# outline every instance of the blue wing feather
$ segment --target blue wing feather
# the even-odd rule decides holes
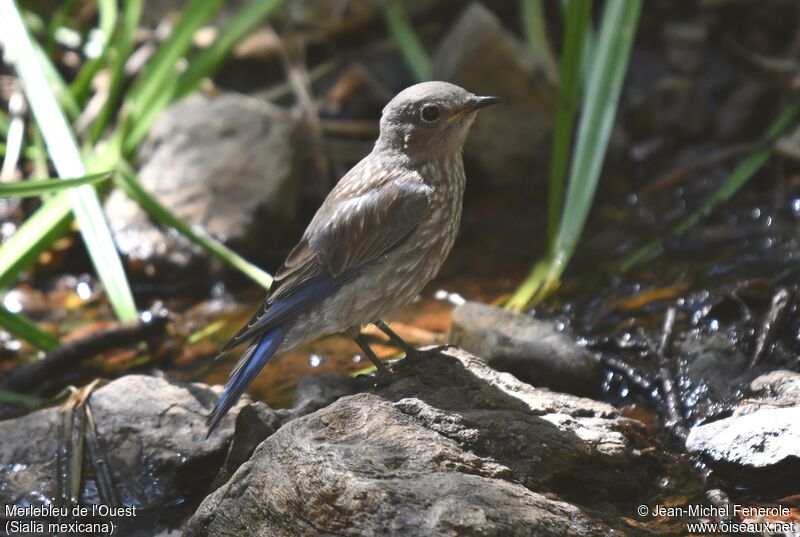
[[[240,359],[230,376],[223,392],[207,420],[209,436],[223,417],[238,400],[246,389],[266,364],[278,350],[289,331],[284,327],[279,327],[271,330],[256,343],[247,349]]]

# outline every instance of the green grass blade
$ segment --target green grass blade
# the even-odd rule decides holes
[[[132,155],[133,153],[150,130],[151,126],[155,121],[168,106],[173,99],[173,94],[174,90],[177,85],[177,78],[172,78],[164,83],[162,89],[137,118],[135,121],[124,120],[121,127],[122,137],[122,152],[127,156]]]
[[[221,243],[206,235],[193,229],[146,192],[132,175],[127,172],[123,172],[117,176],[117,184],[124,192],[141,206],[154,220],[167,227],[172,227],[192,241],[218,258],[225,263],[241,272],[266,289],[270,288],[273,278],[255,265],[247,261]]]
[[[99,22],[98,27],[103,34],[106,41],[110,40],[117,22],[118,12],[117,4],[116,0],[98,0],[99,16]]]
[[[583,51],[581,55],[581,73],[582,85],[585,85],[589,77],[593,63],[593,53],[596,49],[596,39],[594,27],[590,20],[586,33],[583,40]],[[560,5],[565,16],[573,0],[561,0]]]
[[[97,142],[113,118],[123,88],[125,75],[124,68],[134,48],[134,38],[141,14],[143,4],[143,0],[127,0],[125,4],[121,21],[106,50],[110,63],[111,78],[108,96],[98,116],[92,124],[90,131],[90,138],[92,142]],[[81,88],[75,88],[77,92]]]
[[[33,171],[30,178],[38,180],[49,176],[49,170],[47,150],[39,128],[34,123],[30,128],[33,145],[26,157],[32,161],[33,165]]]
[[[7,136],[10,125],[10,122],[7,114],[2,110],[0,110],[0,137],[3,137]]]
[[[44,404],[46,400],[38,397],[5,390],[0,390],[0,403],[3,403],[21,406],[31,409],[38,407]]]
[[[6,46],[13,44],[14,64],[32,111],[40,128],[59,177],[81,177],[86,175],[76,141],[49,85],[35,49],[13,0],[0,0],[0,25]],[[134,321],[137,317],[135,303],[96,192],[92,186],[84,185],[68,190],[66,194],[69,198],[90,256],[117,315],[122,321]]]
[[[56,46],[56,34],[60,28],[66,28],[66,23],[69,16],[74,10],[79,0],[66,0],[61,2],[53,14],[46,28],[46,48],[49,53],[55,52]]]
[[[549,183],[548,242],[551,246],[554,243],[562,207],[564,186],[578,98],[580,94],[583,45],[590,22],[592,0],[572,0],[567,7],[565,36],[559,75],[560,81],[556,113],[556,123],[551,161]]]
[[[431,75],[431,61],[412,26],[410,19],[401,0],[386,0],[383,4],[383,13],[384,19],[393,37],[399,48],[404,59],[415,79],[419,82],[429,80]]]
[[[283,0],[254,0],[241,10],[235,16],[221,31],[213,44],[192,58],[186,71],[179,77],[179,81],[175,91],[175,98],[178,99],[196,90],[204,78],[211,76],[216,72],[220,65],[239,41],[257,26],[277,8],[282,5]]]
[[[800,98],[795,98],[771,126],[765,136],[767,146],[754,151],[743,160],[709,198],[696,210],[674,228],[671,234],[678,236],[686,233],[717,206],[731,198],[748,182],[773,154],[774,150],[771,143],[781,136],[787,133],[796,123],[800,114]],[[641,262],[647,259],[660,250],[663,245],[664,238],[652,241],[629,256],[619,265],[622,272],[626,271]]]
[[[193,0],[183,8],[183,13],[167,39],[161,45],[148,63],[144,70],[132,87],[126,100],[126,104],[134,121],[143,113],[158,96],[170,80],[176,77],[176,63],[191,48],[193,34],[211,19],[216,12],[223,6],[225,0]]]
[[[48,200],[19,227],[16,231],[0,248],[0,289],[8,288],[15,282],[21,272],[34,263],[42,253],[44,253],[55,240],[65,235],[69,230],[72,217],[70,203],[66,193],[61,193]]]
[[[547,258],[548,270],[538,290],[526,282],[514,295],[506,306],[510,309],[521,310],[532,300],[541,300],[559,286],[561,276],[573,254],[591,208],[617,109],[619,98],[642,5],[642,0],[606,2],[596,50],[584,95],[566,198],[557,233]]]
[[[521,17],[525,35],[532,51],[542,64],[546,72],[547,79],[553,82],[558,82],[558,75],[555,57],[549,42],[545,15],[544,11],[543,0],[521,0]]]
[[[59,345],[59,341],[57,337],[52,334],[41,329],[32,321],[19,314],[14,314],[0,304],[0,327],[12,334],[26,341],[39,349],[46,350],[53,349]]]
[[[71,179],[57,179],[31,180],[16,181],[9,183],[0,183],[0,198],[9,198],[32,197],[38,196],[89,184],[95,184],[106,180],[110,177],[109,173],[88,175],[84,177]]]
[[[29,40],[35,55],[28,58],[31,60],[35,57],[43,73],[51,92],[57,99],[64,112],[72,120],[76,119],[80,114],[80,108],[73,97],[71,92],[58,71],[45,52],[37,42]]]
[[[117,23],[119,14],[116,0],[98,0],[99,19],[98,28],[103,40],[102,51],[95,57],[84,63],[70,86],[70,90],[77,103],[85,103],[89,95],[92,81],[98,72],[107,65],[109,46],[112,40]]]

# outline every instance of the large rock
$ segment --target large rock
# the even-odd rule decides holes
[[[742,400],[730,417],[695,427],[691,430],[686,443],[688,451],[700,455],[720,473],[742,479],[752,485],[769,484],[773,489],[783,484],[796,484],[800,476],[800,373],[787,371],[775,371],[754,380],[750,385],[750,396]]]
[[[446,355],[432,355],[422,360],[404,360],[396,365],[392,384],[369,393],[347,396],[311,414],[288,422],[267,438],[225,484],[206,499],[187,525],[184,536],[252,535],[273,537],[303,535],[479,535],[483,536],[536,535],[619,535],[637,532],[620,520],[608,501],[627,511],[640,501],[651,460],[641,423],[621,417],[613,407],[591,400],[532,388],[510,375],[492,370],[483,361],[462,351],[450,350]]]
[[[149,516],[114,520],[121,524],[149,524],[160,518],[172,522],[179,506],[185,504],[208,487],[222,462],[233,431],[235,417],[243,403],[234,408],[211,437],[206,439],[205,417],[211,410],[220,392],[199,384],[172,383],[162,378],[133,375],[112,382],[93,393],[88,402],[96,425],[100,448],[123,506],[150,507]],[[47,408],[19,418],[0,422],[0,505],[43,505],[55,503],[58,493],[57,453],[59,449],[59,426],[61,415],[58,408]],[[85,470],[80,500],[86,504],[99,504],[98,487],[92,472]],[[84,469],[92,468],[85,458]]]
[[[450,333],[448,341],[474,354],[485,358],[493,368],[511,373],[524,381],[535,385],[581,395],[596,394],[601,384],[602,370],[598,359],[566,334],[555,330],[552,322],[541,321],[530,316],[517,314],[485,304],[468,302],[454,309]]]
[[[339,373],[321,374],[302,378],[295,391],[292,409],[273,409],[260,401],[244,407],[237,418],[235,432],[224,464],[211,488],[216,489],[231,477],[236,470],[250,458],[259,444],[286,423],[296,418],[304,416],[332,403],[342,396],[356,393],[364,383]]]
[[[479,166],[491,184],[500,185],[512,183],[530,185],[532,180],[545,180],[546,176],[542,171],[546,156],[546,147],[550,139],[554,117],[556,93],[523,45],[505,28],[497,17],[482,4],[475,2],[466,8],[438,47],[433,60],[433,78],[450,81],[460,85],[477,94],[500,96],[503,102],[488,112],[480,114],[472,128],[465,147],[465,156]]]
[[[293,113],[265,102],[239,95],[231,94],[217,97],[194,95],[168,108],[154,125],[139,154],[140,168],[138,176],[143,187],[182,220],[251,255],[264,254],[266,239],[279,240],[286,234],[274,232],[276,224],[285,230],[285,223],[295,215],[301,177],[298,152],[301,129],[299,121]],[[185,266],[197,252],[186,240],[174,233],[165,234],[151,222],[142,209],[122,192],[116,190],[106,203],[106,210],[118,247],[130,258],[146,261],[165,261]]]

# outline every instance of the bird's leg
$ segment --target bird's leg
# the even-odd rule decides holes
[[[385,322],[379,320],[372,323],[388,336],[392,343],[398,347],[408,355],[413,354],[418,352],[418,349],[408,343],[389,327]]]
[[[385,364],[377,357],[366,341],[361,333],[357,333],[359,334],[352,336],[354,340],[359,346],[370,361],[374,364],[378,371],[378,375],[381,377],[386,377],[391,374]]]
[[[383,321],[377,319],[373,324],[388,336],[391,341],[405,353],[407,357],[415,357],[423,355],[427,353],[433,353],[437,354],[453,346],[449,344],[442,345],[425,351],[418,349],[407,342],[394,331]]]

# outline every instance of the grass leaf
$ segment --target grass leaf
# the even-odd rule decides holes
[[[25,180],[8,183],[0,183],[0,198],[34,197],[67,189],[89,184],[95,184],[106,180],[110,177],[110,173],[100,173],[72,179],[55,179],[33,180]]]
[[[553,152],[551,160],[549,182],[548,239],[549,245],[554,243],[563,201],[564,186],[578,98],[580,94],[583,45],[590,22],[592,0],[572,0],[567,7],[565,36],[559,75],[560,81],[557,103]]]
[[[39,328],[34,322],[19,314],[12,313],[2,305],[0,305],[0,327],[6,330],[10,333],[24,340],[39,349],[46,350],[53,349],[59,345],[59,341],[56,336]]]
[[[21,272],[34,263],[50,246],[57,239],[64,236],[69,231],[72,220],[70,201],[66,193],[60,193],[49,199],[20,226],[0,247],[0,289],[8,288],[15,282]]]
[[[532,300],[541,300],[560,286],[560,278],[573,254],[591,208],[616,114],[619,98],[642,5],[642,0],[606,1],[595,53],[592,59],[592,67],[582,101],[582,109],[572,161],[566,198],[558,229],[547,255],[545,275],[541,277],[542,269],[537,266],[528,278],[508,302],[507,308],[520,311]]]
[[[531,49],[543,66],[548,80],[554,82],[558,82],[558,76],[556,62],[548,37],[546,20],[544,11],[543,0],[521,0],[521,16],[524,32]]]
[[[30,409],[43,405],[47,400],[35,396],[4,390],[0,390],[0,403],[3,403],[21,406]]]
[[[797,121],[800,114],[800,98],[795,98],[771,126],[765,136],[768,146],[755,150],[740,163],[727,178],[702,205],[674,228],[672,234],[678,236],[684,234],[697,224],[702,218],[706,216],[719,204],[729,199],[741,189],[767,161],[774,151],[771,143],[781,136],[787,133]],[[654,240],[627,257],[620,265],[620,269],[624,272],[653,255],[663,247],[664,238]]]
[[[108,95],[98,116],[92,124],[90,132],[90,140],[96,143],[112,120],[123,89],[125,73],[124,67],[134,49],[134,38],[141,14],[143,4],[143,0],[127,0],[125,4],[121,21],[108,46],[106,52],[110,62],[111,80],[109,86]],[[76,91],[81,91],[81,88],[75,87]]]
[[[0,110],[0,137],[3,137],[7,136],[10,125],[10,122],[7,114],[2,110]]]
[[[175,92],[175,98],[178,99],[196,90],[204,78],[208,77],[217,71],[222,61],[226,58],[237,43],[282,4],[284,0],[254,0],[241,10],[235,16],[225,27],[221,28],[219,34],[213,44],[193,57],[187,69],[180,77]]]
[[[167,227],[172,227],[196,244],[215,256],[228,265],[238,270],[266,289],[270,288],[272,281],[272,277],[255,265],[247,261],[221,243],[201,232],[195,230],[189,225],[176,216],[144,190],[130,172],[126,171],[117,176],[117,184],[125,193],[139,204],[154,220]]]
[[[34,44],[25,28],[20,14],[12,0],[0,0],[0,32],[4,37],[6,48],[13,46],[12,55],[16,69],[32,111],[40,128],[55,167],[60,177],[81,177],[86,175],[76,141],[59,106],[47,80]],[[84,185],[66,191],[89,253],[117,316],[124,321],[134,321],[137,317],[135,303],[120,259],[114,244],[94,187],[90,185]]]
[[[384,19],[393,37],[399,48],[404,59],[415,79],[419,82],[429,80],[431,75],[431,61],[414,30],[403,3],[399,0],[387,0],[382,3]]]
[[[184,8],[181,16],[168,37],[161,45],[146,66],[128,93],[126,100],[126,108],[135,122],[150,106],[153,101],[157,100],[159,94],[170,81],[175,79],[177,62],[192,47],[192,39],[195,32],[209,21],[225,2],[221,0],[192,0]]]

